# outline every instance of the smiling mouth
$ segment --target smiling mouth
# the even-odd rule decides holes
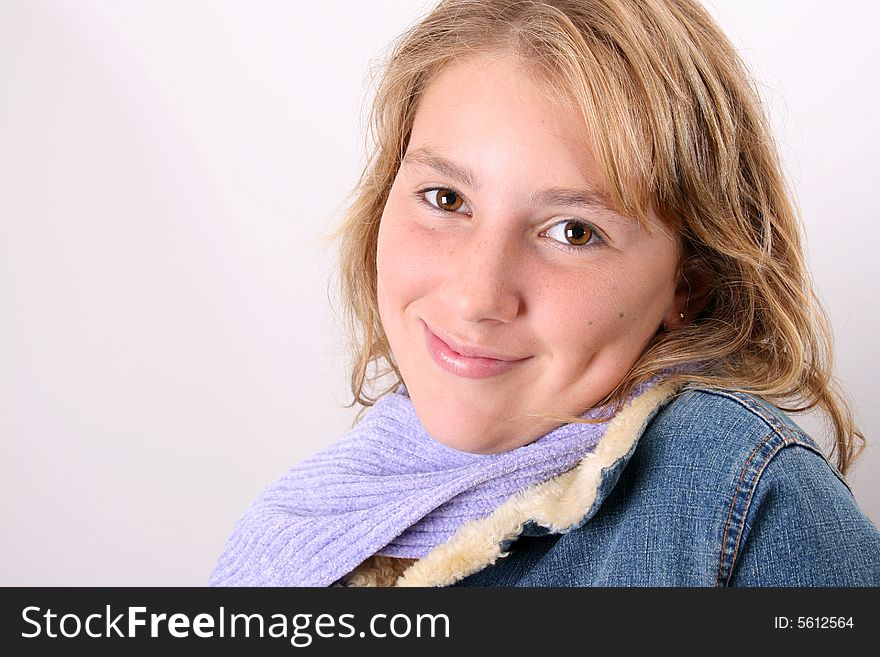
[[[520,358],[508,356],[487,348],[460,344],[445,336],[439,337],[426,323],[422,322],[424,326],[428,351],[437,365],[443,370],[464,378],[477,379],[486,378],[500,375],[508,372],[529,360],[531,357]]]

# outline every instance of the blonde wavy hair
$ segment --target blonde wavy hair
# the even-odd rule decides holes
[[[676,373],[672,378],[683,385],[742,391],[757,395],[792,413],[819,407],[829,422],[839,471],[845,473],[865,446],[846,398],[832,374],[832,339],[826,315],[812,287],[803,252],[800,220],[785,181],[774,141],[751,77],[729,41],[705,10],[693,0],[443,0],[430,14],[400,37],[385,64],[374,99],[370,125],[373,145],[340,230],[340,284],[354,343],[355,360],[351,378],[352,402],[368,407],[402,381],[380,321],[377,300],[376,248],[380,216],[406,150],[420,97],[437,72],[453,61],[492,51],[511,51],[551,92],[576,101],[582,111],[608,195],[616,210],[644,224],[650,207],[679,235],[683,255],[678,276],[695,290],[682,325],[659,331],[638,361],[604,401],[617,409],[633,388],[666,368],[697,362],[700,368]]]

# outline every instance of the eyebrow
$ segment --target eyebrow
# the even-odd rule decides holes
[[[632,219],[617,214],[605,196],[597,190],[589,187],[577,189],[573,188],[551,187],[531,194],[529,200],[533,206],[558,206],[573,207],[589,211],[602,211],[608,213],[609,217],[627,225],[635,223]],[[426,166],[465,186],[477,190],[482,185],[476,175],[469,169],[441,156],[427,148],[422,147],[407,152],[402,163]]]
[[[429,167],[461,184],[474,189],[479,189],[480,185],[479,181],[470,169],[458,165],[426,148],[417,148],[406,153],[402,164],[418,164]]]

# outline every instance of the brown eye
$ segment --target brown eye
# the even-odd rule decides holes
[[[454,191],[447,189],[438,189],[435,193],[437,206],[445,211],[454,212],[458,210],[463,203],[462,198]]]
[[[575,246],[583,246],[590,242],[593,232],[591,228],[578,222],[570,221],[565,224],[564,229],[565,238],[568,243]]]

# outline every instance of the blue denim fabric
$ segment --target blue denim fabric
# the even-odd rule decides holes
[[[531,522],[509,547],[509,555],[458,583],[475,586],[880,586],[880,532],[860,511],[846,483],[813,440],[779,409],[755,397],[739,393],[693,389],[684,391],[661,409],[649,423],[632,453],[604,472],[598,501],[578,526],[564,534],[553,534]]]

